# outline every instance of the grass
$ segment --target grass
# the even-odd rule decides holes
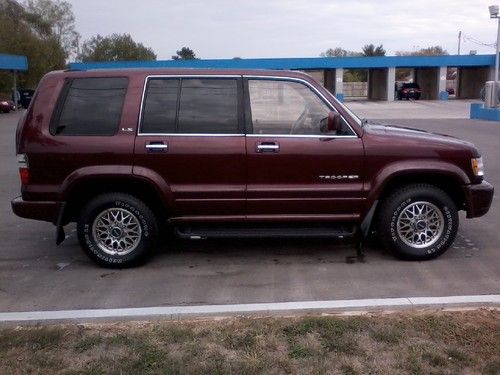
[[[34,326],[0,329],[0,374],[222,374],[457,374],[483,374],[500,375],[500,311],[483,309],[465,312],[409,312],[367,315],[352,317],[330,316],[311,316],[291,318],[236,318],[220,320],[138,323]]]

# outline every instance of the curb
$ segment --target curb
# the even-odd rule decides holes
[[[285,315],[300,313],[335,313],[356,312],[372,310],[408,309],[432,307],[437,308],[464,307],[491,307],[500,306],[500,294],[493,295],[481,295],[459,296],[391,298],[316,301],[265,303],[220,305],[168,306],[133,308],[41,311],[15,312],[8,312],[0,313],[0,323],[24,323],[63,322],[74,321],[81,322],[97,320],[141,320],[153,318],[171,320],[212,316],[259,315]]]

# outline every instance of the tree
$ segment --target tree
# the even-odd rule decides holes
[[[8,0],[0,0],[0,49],[1,53],[24,55],[28,57],[29,71],[18,74],[19,79],[18,83],[20,87],[35,87],[42,76],[46,73],[50,71],[64,68],[65,62],[66,54],[58,39],[53,33],[52,25],[48,21],[44,20],[37,14],[33,13],[16,1]],[[12,88],[12,77],[8,74],[4,74],[0,76],[0,91],[10,91]]]
[[[420,49],[416,51],[396,51],[396,56],[435,56],[446,55],[450,54],[441,46],[437,45]]]
[[[80,35],[75,29],[75,18],[73,13],[71,4],[64,1],[56,0],[27,0],[26,5],[26,11],[31,15],[32,19],[36,21],[43,36],[48,34],[56,39],[65,52],[67,58],[77,53]]]
[[[329,49],[324,52],[320,53],[321,58],[322,57],[346,57],[359,56],[362,54],[358,52],[350,51],[346,50],[340,47],[337,47],[333,49],[331,48]]]
[[[89,39],[83,43],[81,52],[78,56],[78,60],[83,62],[98,61],[120,61],[143,60],[156,60],[156,55],[152,49],[134,41],[129,34],[115,34],[117,33],[104,37],[99,34]]]
[[[348,51],[340,47],[336,47],[335,49],[330,48],[320,54],[321,57],[345,57],[348,55]]]
[[[172,56],[172,59],[175,60],[186,60],[197,59],[197,58],[194,51],[188,47],[182,47],[180,50],[176,51],[176,55]]]
[[[362,49],[362,55],[366,57],[381,56],[385,56],[386,52],[382,44],[376,47],[375,46],[374,44],[367,44],[369,45],[365,45]]]

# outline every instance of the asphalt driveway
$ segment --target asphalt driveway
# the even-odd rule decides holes
[[[0,114],[0,312],[39,310],[136,307],[205,304],[219,304],[373,298],[489,294],[500,293],[500,204],[497,193],[489,214],[479,219],[467,220],[462,212],[460,231],[453,247],[438,259],[426,262],[405,262],[397,260],[378,247],[367,247],[367,263],[346,264],[345,257],[355,253],[354,243],[348,241],[314,240],[221,240],[195,242],[180,240],[161,248],[156,257],[143,267],[125,270],[109,270],[98,267],[85,256],[78,246],[74,225],[66,227],[68,238],[61,246],[55,246],[54,228],[51,224],[17,218],[11,211],[10,200],[19,194],[19,182],[14,147],[14,136],[18,114]],[[500,123],[468,120],[464,118],[418,119],[397,120],[393,109],[382,110],[378,107],[371,117],[391,118],[390,122],[454,135],[474,142],[482,152],[486,166],[487,180],[500,187],[500,147]],[[356,107],[362,117],[370,117],[370,112]],[[397,103],[401,110],[400,117],[404,117],[404,103]]]

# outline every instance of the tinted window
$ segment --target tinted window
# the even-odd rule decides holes
[[[182,79],[178,126],[179,126],[178,133],[188,133],[231,134],[238,133],[238,112],[237,79]]]
[[[179,83],[179,79],[152,78],[148,82],[143,111],[143,116],[141,133],[171,133],[175,132],[176,111]]]
[[[111,135],[117,132],[120,121],[122,108],[128,82],[128,78],[78,78],[72,80],[69,84],[64,101],[57,120],[51,125],[51,134],[70,135]]]

